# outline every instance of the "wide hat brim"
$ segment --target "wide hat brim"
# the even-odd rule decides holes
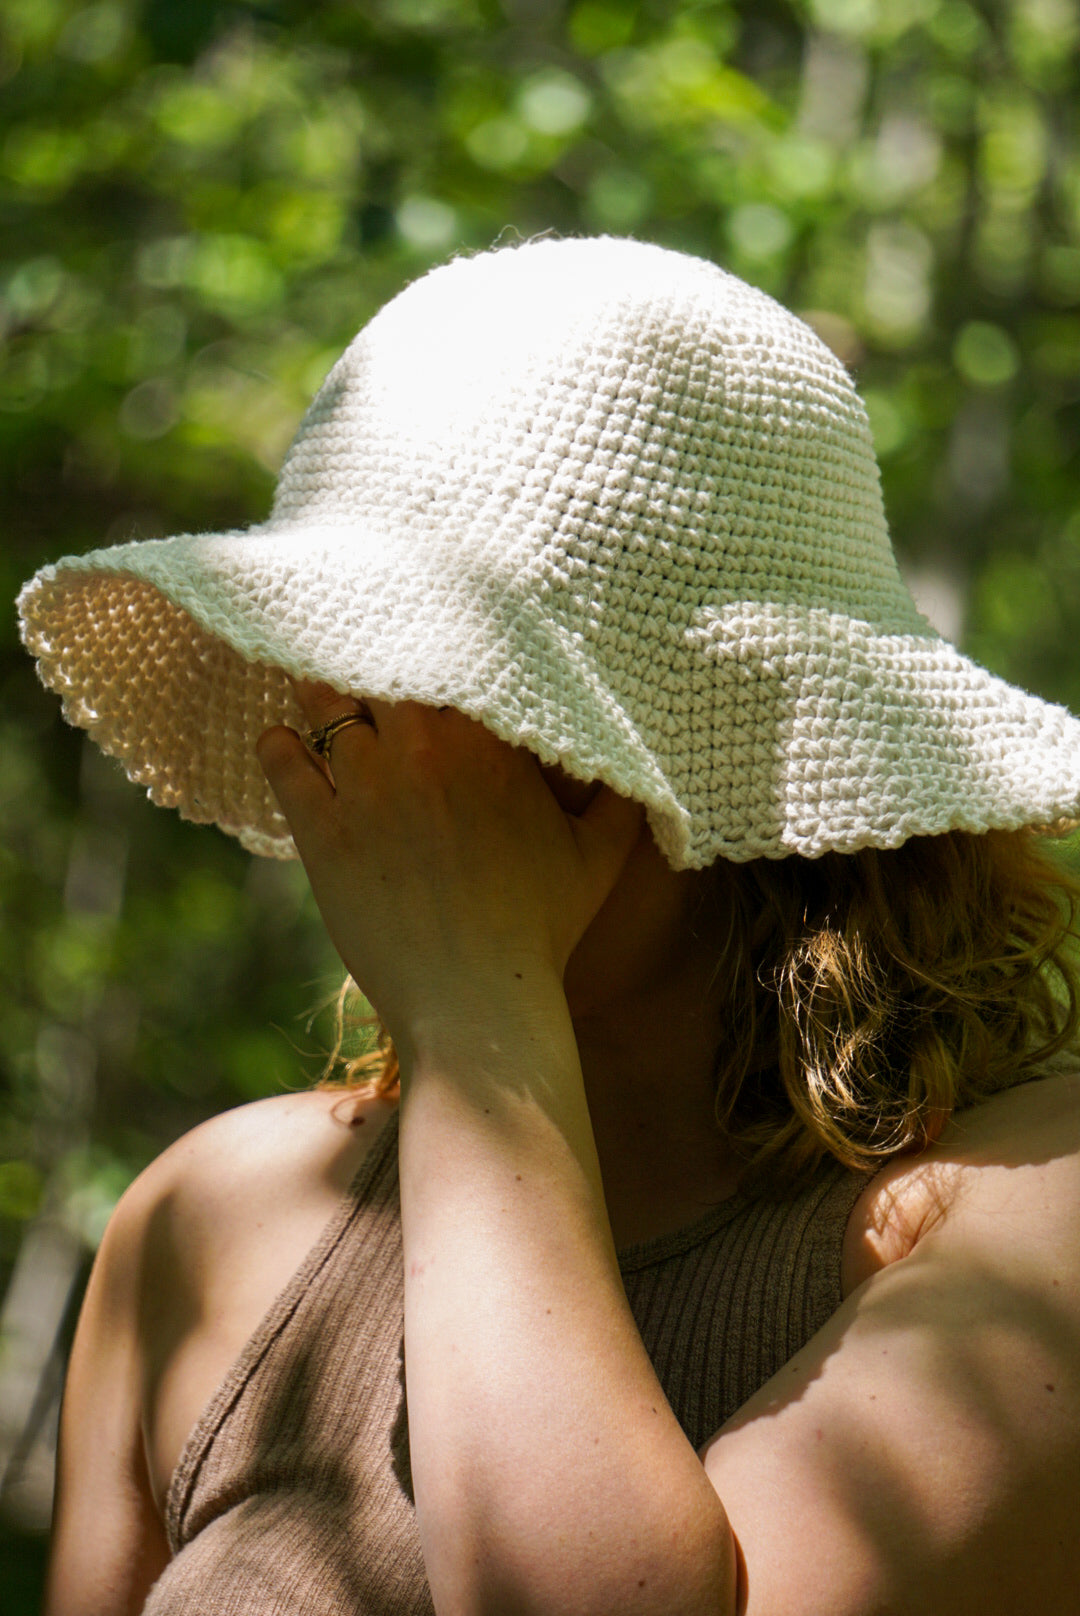
[[[471,576],[436,553],[390,545],[379,531],[287,527],[271,522],[245,531],[130,543],[63,560],[38,572],[19,596],[20,630],[46,684],[61,696],[66,718],[83,728],[158,802],[199,823],[215,823],[258,855],[295,857],[293,840],[255,758],[255,741],[272,724],[305,725],[287,676],[317,678],[353,695],[455,706],[497,735],[584,780],[599,779],[644,804],[656,843],[672,867],[895,846],[913,836],[1048,824],[1080,814],[1080,721],[978,667],[912,612],[875,624],[782,596],[713,598],[666,625],[669,644],[643,648],[617,689],[602,677],[583,637],[512,577]],[[673,739],[690,724],[695,746],[689,760]]]

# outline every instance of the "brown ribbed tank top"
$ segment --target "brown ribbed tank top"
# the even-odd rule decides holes
[[[429,1616],[432,1611],[412,1498],[403,1361],[403,1276],[395,1116],[385,1124],[336,1215],[263,1320],[209,1403],[187,1441],[168,1490],[165,1521],[173,1558],[147,1597],[145,1616]],[[785,1200],[735,1195],[685,1229],[625,1248],[618,1256],[628,1300],[658,1378],[690,1442],[697,1448],[804,1344],[841,1304],[841,1248],[850,1210],[868,1178],[827,1161],[798,1193]]]

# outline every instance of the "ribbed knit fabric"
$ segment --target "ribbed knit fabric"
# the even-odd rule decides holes
[[[186,1445],[169,1490],[166,1525],[174,1558],[151,1592],[143,1616],[421,1616],[432,1611],[412,1498],[403,1367],[403,1273],[397,1166],[397,1117],[387,1123],[336,1216],[264,1319],[204,1412]],[[696,1448],[808,1341],[841,1303],[840,1253],[848,1215],[867,1178],[828,1163],[788,1201],[732,1197],[683,1230],[621,1251],[620,1265],[631,1308],[669,1403]]]

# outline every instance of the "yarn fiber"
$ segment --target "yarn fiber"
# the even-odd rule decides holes
[[[318,678],[355,695],[454,706],[542,759],[644,802],[656,842],[672,867],[899,844],[911,835],[1050,822],[1080,809],[1080,723],[1066,712],[1008,685],[960,654],[919,614],[894,562],[867,418],[848,373],[810,328],[769,297],[708,262],[630,239],[543,240],[450,261],[412,284],[374,317],[344,352],[314,399],[286,456],[269,519],[244,531],[123,544],[43,567],[18,597],[23,638],[71,722],[83,726],[157,802],[232,833],[257,854],[295,856],[291,837],[254,757],[255,738],[273,722],[304,726],[286,675]]]

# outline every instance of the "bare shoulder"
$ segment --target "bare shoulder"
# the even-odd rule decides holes
[[[277,1096],[215,1116],[179,1139],[148,1166],[122,1197],[104,1233],[79,1319],[64,1392],[46,1616],[135,1616],[168,1559],[160,1505],[176,1452],[236,1343],[241,1338],[342,1195],[392,1110],[380,1102],[329,1093],[309,1092]],[[199,1333],[208,1316],[214,1320],[209,1342]]]
[[[225,1165],[230,1175],[258,1181],[270,1168],[287,1172],[300,1163],[324,1162],[329,1170],[338,1158],[362,1157],[365,1143],[370,1143],[393,1108],[384,1102],[342,1090],[307,1090],[285,1093],[247,1103],[212,1116],[178,1138],[155,1159],[135,1183],[144,1194],[189,1182],[211,1191]]]
[[[384,1102],[339,1091],[312,1090],[288,1093],[252,1102],[213,1116],[176,1140],[135,1180],[117,1209],[122,1222],[135,1223],[163,1207],[188,1218],[194,1238],[204,1225],[218,1239],[234,1215],[249,1226],[265,1210],[294,1195],[304,1197],[323,1188],[334,1196],[344,1192],[394,1107]]]
[[[238,1329],[254,1321],[296,1268],[341,1200],[394,1108],[381,1101],[333,1091],[305,1091],[266,1098],[214,1116],[177,1140],[140,1175],[119,1204],[106,1235],[111,1266],[125,1270],[134,1289],[131,1305],[147,1375],[147,1397],[153,1402],[157,1375],[206,1314],[236,1319]]]
[[[160,1303],[195,1286],[203,1295],[227,1282],[231,1271],[242,1268],[252,1245],[265,1246],[279,1224],[296,1224],[300,1241],[327,1215],[347,1189],[393,1108],[380,1101],[339,1092],[305,1091],[266,1098],[215,1115],[179,1138],[148,1165],[122,1196],[109,1221],[95,1264],[90,1300],[106,1310],[110,1329],[140,1335],[164,1325],[171,1310]]]
[[[107,1286],[116,1306],[127,1296],[132,1306],[140,1272],[157,1230],[182,1218],[193,1242],[203,1230],[224,1233],[231,1213],[244,1206],[247,1218],[275,1184],[280,1196],[283,1181],[310,1179],[313,1172],[333,1178],[342,1159],[358,1158],[368,1129],[351,1126],[348,1109],[343,1109],[341,1096],[314,1091],[269,1097],[213,1116],[180,1137],[149,1164],[123,1193],[108,1222],[94,1268],[98,1286]]]
[[[932,1232],[941,1240],[968,1238],[980,1223],[990,1219],[1007,1249],[1010,1226],[1025,1238],[1053,1240],[1080,1230],[1080,1070],[1063,1072],[1007,1090],[955,1115],[937,1144],[915,1156],[899,1157],[872,1179],[856,1203],[848,1226],[844,1252],[844,1290],[847,1295],[868,1276],[909,1254]]]
[[[1016,1086],[996,1095],[981,1104],[955,1114],[940,1142],[933,1149],[933,1154],[968,1167],[1024,1168],[1055,1160],[1075,1161],[1080,1145],[1080,1068]]]
[[[861,1240],[875,1259],[824,1328],[707,1443],[701,1453],[740,1543],[745,1563],[743,1616],[864,1616],[867,1611],[930,1611],[945,1616],[988,1610],[999,1616],[1065,1616],[1075,1610],[1080,1551],[1075,1519],[1080,1457],[1080,1079],[1064,1074],[1015,1088],[958,1115],[935,1147],[886,1169],[863,1193]]]

